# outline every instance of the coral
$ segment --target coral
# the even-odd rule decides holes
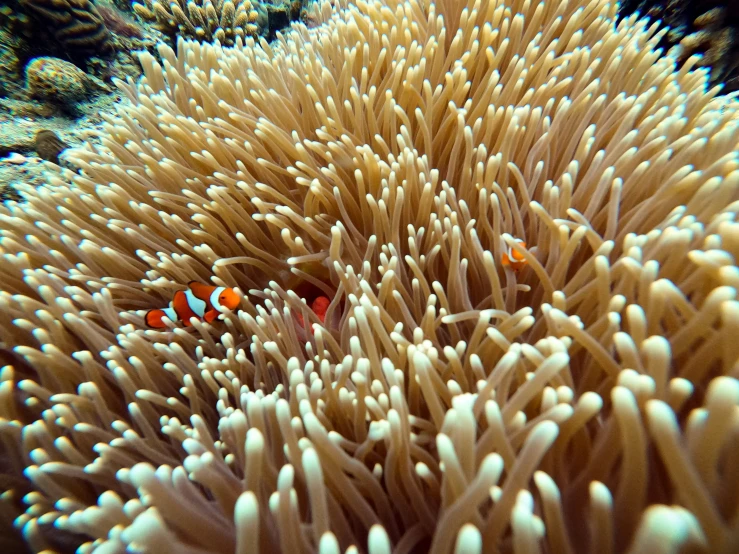
[[[85,57],[111,54],[113,50],[110,34],[104,24],[102,17],[93,3],[89,0],[20,0],[22,6],[45,28],[51,29],[56,39],[69,55],[75,57],[80,56]]]
[[[292,21],[296,21],[300,19],[300,15],[303,7],[303,0],[291,0],[286,2],[289,7],[288,9],[291,22]]]
[[[35,132],[40,129],[34,126],[33,120],[38,114],[26,109],[29,106],[42,105],[42,103],[2,100],[2,106],[3,110],[0,114],[0,155],[0,159],[15,152],[31,152],[34,148],[34,140]]]
[[[37,118],[37,117],[46,118],[54,116],[57,112],[55,106],[50,105],[46,102],[33,99],[4,98],[0,100],[0,111],[4,112],[15,117],[20,118],[30,117]],[[22,83],[19,87],[21,89],[23,97],[28,97],[28,93],[23,85],[24,79],[22,78],[18,80]]]
[[[144,20],[155,22],[158,29],[168,34],[210,42],[217,39],[224,45],[232,45],[237,37],[256,36],[259,30],[256,24],[257,14],[249,0],[179,0],[168,3],[164,0],[144,0],[144,3],[133,3],[133,10]]]
[[[309,0],[305,2],[302,0],[268,0],[256,4],[257,16],[256,23],[262,34],[266,36],[268,40],[273,40],[278,32],[283,30],[289,26],[291,22],[305,20],[307,11],[317,5],[313,0]]]
[[[59,154],[69,146],[66,143],[60,139],[56,133],[50,130],[45,129],[37,132],[35,139],[35,150],[42,159],[59,164]]]
[[[621,5],[621,12],[624,16],[639,10],[654,20],[659,21],[669,29],[659,45],[667,50],[672,49],[679,63],[685,63],[693,54],[701,54],[697,64],[710,70],[711,79],[710,84],[725,83],[724,92],[729,92],[739,89],[739,10],[739,2],[727,2],[716,6],[717,2],[696,0],[628,0]]]
[[[290,25],[291,17],[291,13],[288,6],[283,5],[279,6],[266,5],[267,15],[267,37],[269,41],[275,38],[277,32],[288,27]]]
[[[726,25],[726,9],[718,7],[705,12],[692,21],[696,30],[681,39],[679,59],[684,61],[697,52],[703,54],[700,65],[710,67],[712,80],[716,82],[722,79],[730,72],[737,69],[739,61],[739,52],[731,52],[737,48],[736,39],[736,30]]]
[[[15,188],[11,184],[7,183],[0,183],[0,202],[13,201],[17,202],[22,201],[22,197]]]
[[[23,91],[22,87],[18,85],[22,80],[23,65],[18,56],[18,52],[22,49],[22,39],[7,29],[0,28],[0,96],[19,98],[23,98]]]
[[[141,27],[132,21],[115,8],[104,6],[98,6],[97,9],[100,14],[107,29],[116,37],[131,38],[143,38],[143,33]]]
[[[20,39],[21,37],[28,38],[32,36],[32,24],[31,20],[17,0],[10,0],[9,3],[5,3],[0,6],[0,29],[8,33],[15,39]],[[33,38],[38,39],[38,34]]]
[[[39,57],[30,61],[26,67],[26,88],[32,97],[71,107],[86,97],[88,89],[89,80],[86,73],[73,64],[58,58],[48,57]]]
[[[113,79],[120,79],[124,80],[130,77],[136,79],[141,73],[141,68],[136,59],[136,56],[124,51],[119,51],[114,59],[109,59],[91,58],[86,65],[86,71],[89,76],[95,76],[101,83],[111,83]],[[145,50],[143,47],[137,49],[138,51]],[[139,45],[143,41],[138,41]]]

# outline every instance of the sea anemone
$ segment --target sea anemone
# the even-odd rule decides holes
[[[358,1],[354,5],[322,3],[317,28],[296,25],[273,44],[237,39],[233,48],[180,40],[176,52],[162,45],[161,62],[143,53],[144,79],[121,85],[130,102],[108,124],[102,147],[73,151],[67,156],[81,168],[71,184],[53,176],[44,188],[22,190],[28,203],[1,208],[0,338],[9,350],[0,378],[0,426],[9,488],[2,508],[37,552],[63,536],[81,543],[80,551],[215,552],[516,552],[730,552],[739,542],[739,302],[739,223],[738,104],[706,88],[708,74],[654,50],[662,32],[635,16],[616,24],[616,4],[608,1]],[[143,316],[191,280],[237,288],[242,304],[214,322],[147,330]],[[305,282],[332,300],[322,323],[309,309],[294,283]],[[302,333],[296,313],[313,329]]]

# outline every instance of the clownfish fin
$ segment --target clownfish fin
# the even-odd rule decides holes
[[[502,256],[501,262],[503,266],[509,266],[511,265],[511,261],[507,253],[503,253]]]
[[[204,315],[204,319],[207,323],[211,323],[217,319],[219,314],[218,310],[212,309],[207,311],[206,311]]]
[[[211,285],[207,285],[197,281],[188,281],[188,286],[196,298],[197,298],[206,302],[210,302],[210,297],[213,292],[217,287]]]
[[[159,329],[164,329],[167,327],[163,320],[166,315],[165,311],[162,309],[152,309],[147,312],[145,316],[145,322],[148,327]]]

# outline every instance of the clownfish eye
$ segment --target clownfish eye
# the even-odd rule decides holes
[[[226,295],[223,294],[219,296],[219,301],[224,302],[226,299]]]

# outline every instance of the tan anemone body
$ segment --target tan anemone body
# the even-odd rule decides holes
[[[298,25],[272,45],[236,39],[236,49],[180,40],[176,52],[162,46],[162,64],[143,54],[144,80],[122,86],[130,102],[108,126],[102,147],[73,153],[83,172],[70,183],[56,177],[39,190],[24,189],[29,203],[1,209],[0,339],[17,354],[0,373],[0,437],[6,449],[2,515],[14,519],[32,549],[41,552],[67,531],[84,536],[81,552],[251,552],[616,553],[732,552],[739,539],[739,268],[739,134],[737,101],[706,90],[707,74],[655,53],[656,27],[632,18],[615,25],[616,4],[606,1],[384,1],[317,7],[315,30]],[[143,325],[144,310],[161,306],[191,279],[239,289],[246,298],[220,321],[154,332]],[[314,279],[299,268],[323,267],[327,277],[314,285],[335,296],[323,326],[285,285],[293,278]],[[499,263],[508,248],[519,249],[527,265],[517,273]],[[315,324],[312,334],[298,333],[296,311]]]

